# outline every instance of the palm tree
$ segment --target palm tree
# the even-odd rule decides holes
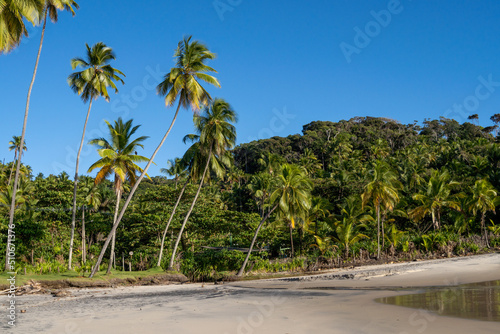
[[[354,221],[344,218],[342,220],[335,223],[335,227],[336,237],[333,237],[333,239],[341,244],[344,248],[344,256],[347,258],[349,254],[350,245],[356,244],[359,240],[369,237],[361,233],[361,229],[367,227],[362,224],[357,225]]]
[[[182,163],[182,159],[178,158],[176,158],[173,160],[171,159],[167,161],[168,168],[161,168],[160,171],[161,173],[169,175],[174,177],[175,185],[176,190],[179,183],[177,182],[187,174],[185,166]]]
[[[2,20],[0,20],[0,36],[7,36],[5,45],[2,44],[3,37],[0,37],[0,53],[3,49],[8,50],[14,45],[18,44],[22,35],[27,35],[26,29],[22,23],[23,16],[32,22],[34,17],[38,21],[39,16],[42,12],[44,19],[44,23],[32,78],[28,91],[21,137],[19,148],[24,146],[25,135],[32,89],[34,84],[38,67],[43,41],[46,23],[46,17],[48,12],[53,21],[57,21],[57,9],[65,9],[69,10],[74,14],[72,6],[79,7],[73,0],[28,0],[22,1],[16,0],[8,1],[4,0],[2,5],[2,1],[0,1],[0,13]],[[13,195],[14,193],[9,220],[12,226],[14,215],[14,200],[18,182],[19,172],[21,165],[20,157],[17,162],[16,173],[14,178]],[[5,27],[5,23],[1,22],[8,22],[14,26]],[[4,35],[5,30],[9,30],[9,35]]]
[[[22,153],[21,151],[25,151],[27,150],[26,143],[23,143],[23,149],[21,150],[21,136],[13,136],[13,141],[12,139],[9,143],[9,151],[15,150],[14,151],[14,158],[9,176],[8,183],[7,185],[10,185],[12,174],[13,176],[13,170],[18,154],[21,155]]]
[[[89,102],[89,106],[84,124],[81,140],[76,159],[76,161],[73,196],[72,219],[72,229],[71,233],[68,268],[71,269],[74,234],[76,214],[76,198],[78,179],[79,160],[84,141],[85,133],[93,101],[102,96],[106,101],[110,100],[107,89],[109,87],[113,88],[117,94],[118,90],[114,81],[124,82],[118,75],[126,76],[122,72],[110,66],[109,63],[116,58],[112,49],[101,42],[97,42],[91,49],[86,43],[86,59],[80,58],[75,58],[71,60],[71,65],[73,70],[79,67],[85,68],[81,71],[72,73],[68,78],[68,83],[73,91],[79,95],[84,103]]]
[[[25,19],[34,25],[38,24],[41,15],[43,11],[45,0],[0,0],[0,53],[4,52],[8,52],[19,45],[23,36],[29,36],[24,22]]]
[[[495,207],[500,204],[500,197],[497,197],[497,191],[486,179],[476,180],[474,187],[472,189],[472,197],[470,203],[470,208],[474,215],[480,212],[481,214],[481,225],[482,235],[488,248],[489,248],[488,233],[485,224],[485,216],[488,211],[493,211],[495,214]]]
[[[82,240],[82,263],[85,264],[86,262],[86,240],[85,217],[85,212],[87,205],[90,209],[89,213],[93,210],[97,210],[101,204],[101,195],[94,181],[91,177],[85,177],[82,184],[81,191],[83,192],[84,202],[82,206],[82,234],[81,232]]]
[[[366,185],[364,193],[362,195],[362,203],[363,207],[371,201],[376,211],[377,219],[377,243],[378,247],[377,252],[377,259],[380,259],[380,233],[381,229],[380,212],[381,208],[384,208],[385,210],[392,211],[399,200],[398,189],[401,189],[401,185],[397,178],[396,174],[392,171],[386,163],[379,160],[377,160],[369,172],[372,176],[372,180]],[[382,230],[383,228],[383,221],[382,223]]]
[[[427,187],[424,192],[413,195],[413,199],[418,201],[422,204],[411,211],[410,212],[410,216],[415,219],[419,220],[423,219],[426,215],[430,214],[432,218],[432,223],[435,231],[440,228],[440,223],[441,211],[443,207],[449,207],[458,210],[459,208],[459,204],[451,194],[451,190],[460,183],[452,180],[451,177],[446,170],[440,171],[434,170],[431,175],[427,184]]]
[[[275,188],[270,197],[270,204],[272,207],[262,219],[256,230],[247,254],[242,266],[238,272],[237,276],[243,275],[245,269],[257,238],[259,231],[268,218],[277,208],[290,218],[294,213],[307,211],[311,205],[311,199],[310,192],[312,188],[312,183],[306,175],[304,169],[294,165],[287,164],[283,164],[277,171]]]
[[[98,138],[90,140],[89,144],[99,147],[98,152],[101,158],[89,167],[88,173],[99,167],[100,169],[95,178],[95,184],[98,184],[113,173],[114,175],[114,187],[117,200],[114,216],[113,225],[116,221],[123,188],[123,183],[127,180],[133,186],[136,182],[136,171],[143,172],[142,168],[135,163],[146,162],[150,159],[134,153],[138,147],[143,148],[142,142],[148,138],[147,136],[142,136],[132,140],[132,137],[141,125],[132,127],[133,120],[132,119],[124,123],[120,117],[113,125],[106,121],[110,134],[110,142],[104,138]],[[112,265],[115,260],[114,248],[116,230],[113,235],[110,258],[110,261],[108,265],[107,274],[111,272]]]
[[[217,72],[213,69],[204,63],[216,57],[214,53],[210,52],[206,46],[197,41],[191,41],[191,35],[179,43],[174,55],[176,59],[176,65],[165,77],[164,81],[158,85],[157,91],[160,95],[165,96],[165,103],[167,107],[171,107],[179,99],[178,106],[171,123],[166,133],[152,155],[144,170],[131,190],[115,223],[103,246],[95,267],[90,276],[93,277],[101,262],[111,237],[121,220],[137,188],[169,134],[174,124],[181,106],[187,109],[190,107],[195,112],[205,106],[211,101],[211,97],[207,91],[201,86],[198,80],[201,80],[213,85],[220,87],[218,80],[205,72]]]
[[[222,99],[215,99],[211,106],[205,108],[203,114],[194,116],[194,124],[199,136],[200,152],[206,160],[206,163],[200,181],[197,192],[187,213],[182,224],[172,252],[172,256],[169,264],[169,268],[173,268],[176,253],[183,231],[193,209],[199,195],[211,163],[217,163],[217,159],[213,159],[214,156],[220,159],[227,156],[227,152],[234,147],[236,140],[236,129],[232,123],[237,122],[237,117],[235,112],[227,102]],[[217,168],[223,170],[223,168]]]

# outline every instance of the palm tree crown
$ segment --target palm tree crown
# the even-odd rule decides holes
[[[83,101],[86,102],[91,99],[95,99],[100,96],[104,97],[109,102],[109,96],[107,91],[107,87],[112,87],[117,93],[118,90],[114,81],[124,82],[118,75],[126,76],[122,72],[110,66],[109,63],[111,60],[115,60],[115,55],[112,49],[101,42],[97,42],[92,48],[86,43],[87,52],[86,59],[80,58],[75,58],[71,60],[71,65],[73,70],[80,66],[86,69],[73,73],[68,78],[68,83],[73,91],[80,95]]]
[[[211,95],[199,84],[198,79],[204,81],[217,87],[221,87],[219,81],[214,77],[205,72],[212,72],[217,73],[214,69],[204,64],[208,60],[215,59],[216,55],[208,50],[205,45],[197,41],[191,41],[191,35],[180,41],[174,55],[176,59],[176,67],[172,68],[170,72],[165,75],[164,80],[158,85],[157,90],[159,95],[165,96],[165,103],[167,107],[172,106],[179,98],[179,105],[186,109],[190,106],[193,111],[199,110],[204,106],[208,105],[211,100]]]
[[[0,0],[0,53],[10,51],[19,45],[23,36],[28,36],[28,32],[25,25],[24,20],[25,19],[34,25],[38,24],[41,15],[43,11],[44,0]]]
[[[133,185],[136,180],[136,175],[137,171],[142,172],[142,168],[135,164],[141,162],[147,162],[149,158],[135,154],[137,147],[143,148],[142,142],[149,137],[142,136],[132,140],[130,139],[141,125],[132,127],[133,119],[125,122],[120,118],[112,125],[106,120],[110,134],[110,140],[103,138],[98,138],[90,140],[89,144],[95,145],[99,147],[98,152],[101,158],[89,167],[88,173],[97,168],[101,168],[96,177],[95,182],[99,183],[113,172],[115,175],[115,191],[119,190],[126,179]]]

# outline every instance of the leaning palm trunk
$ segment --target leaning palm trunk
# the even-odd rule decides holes
[[[86,240],[85,221],[85,206],[82,206],[82,263],[85,264],[86,262]]]
[[[40,43],[38,51],[34,70],[31,82],[29,88],[28,92],[23,125],[20,144],[20,151],[24,146],[24,142],[27,122],[29,110],[29,107],[32,89],[35,81],[38,66],[42,48],[46,24],[46,20],[47,12],[45,12],[44,17],[44,23],[41,36]],[[18,183],[21,164],[21,154],[20,153],[17,161],[13,187],[12,194],[12,198],[9,216],[8,235],[13,235],[12,230],[14,218],[15,206],[15,201]],[[11,239],[7,238],[7,242],[5,264],[5,269],[7,272],[9,261],[9,250],[11,246],[10,241]]]
[[[181,104],[179,103],[175,114],[170,126],[162,139],[160,143],[153,153],[149,161],[138,179],[132,188],[124,204],[116,221],[113,225],[112,229],[107,238],[104,244],[95,266],[94,267],[89,277],[92,278],[97,271],[103,258],[112,236],[119,224],[134,194],[139,185],[146,174],[154,159],[156,155],[159,151],[163,144],[167,138],[176,120]]]
[[[106,274],[110,274],[112,268],[115,261],[115,250],[116,234],[116,230],[115,230],[112,237],[111,249],[110,254],[110,258]],[[115,223],[117,218],[121,196],[121,192],[119,189],[117,192],[117,201],[114,215],[113,224]]]
[[[68,269],[72,269],[72,258],[73,250],[74,236],[75,228],[76,212],[77,208],[76,207],[77,192],[78,178],[79,162],[80,156],[84,141],[86,129],[92,104],[92,97],[90,100],[89,106],[84,125],[80,144],[76,159],[76,163],[74,183],[73,196],[72,219],[70,245],[68,261]]]
[[[253,238],[249,249],[245,259],[242,265],[237,274],[237,276],[242,276],[246,267],[247,264],[257,238],[259,232],[261,228],[265,222],[276,208],[278,207],[278,204],[276,204],[264,217],[261,221],[257,228]]]
[[[204,182],[205,177],[209,168],[209,164],[211,159],[212,152],[212,148],[211,146],[209,153],[209,154],[205,168],[202,176],[200,182],[197,192],[195,196],[183,222],[174,246],[168,269],[170,270],[172,269],[174,264],[175,256],[183,231],[192,211],[199,195]]]
[[[164,244],[167,232],[170,224],[175,214],[177,208],[179,204],[185,190],[190,180],[189,176],[181,191],[175,204],[164,231],[163,236],[162,234],[161,246],[157,265],[159,268],[161,263],[164,248]]]

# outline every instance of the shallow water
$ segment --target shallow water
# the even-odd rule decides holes
[[[428,289],[423,293],[380,298],[376,300],[377,302],[394,305],[428,310],[444,316],[449,316],[487,321],[495,321],[500,322],[500,280],[494,281],[462,285],[446,288],[436,288]]]

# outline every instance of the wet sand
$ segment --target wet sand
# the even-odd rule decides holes
[[[27,311],[18,315],[16,329],[9,330],[4,319],[0,327],[1,332],[24,333],[214,333],[220,334],[239,333],[389,333],[409,334],[414,333],[500,333],[500,323],[439,316],[431,312],[377,303],[376,298],[419,292],[429,286],[447,286],[500,279],[500,253],[471,257],[366,267],[349,270],[336,270],[313,276],[267,280],[238,282],[222,285],[200,284],[136,287],[91,290],[87,289],[71,290],[72,297],[56,298],[50,295],[18,296],[18,309]],[[2,296],[1,302],[4,307],[6,299]]]

